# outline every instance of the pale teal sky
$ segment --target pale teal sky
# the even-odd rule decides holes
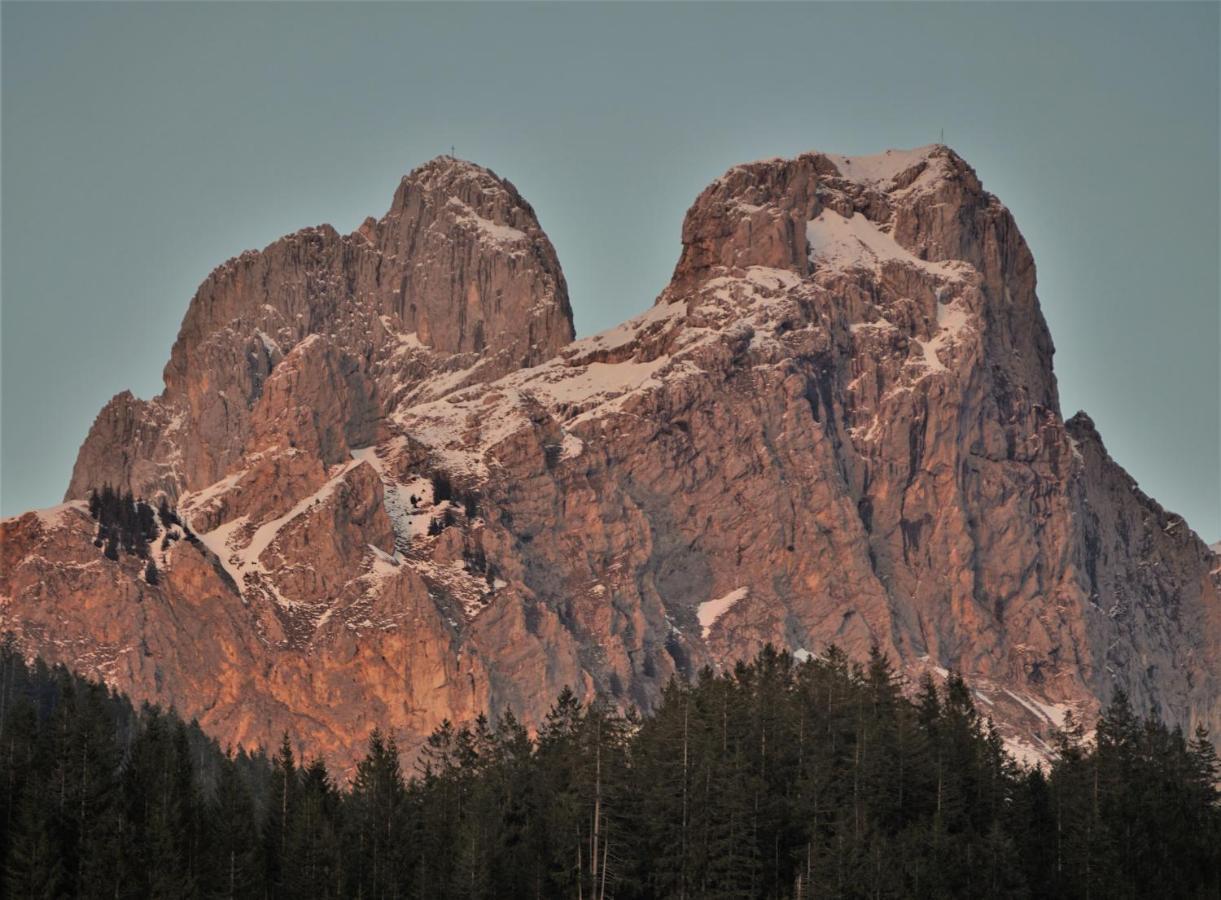
[[[699,190],[733,163],[813,149],[852,154],[931,143],[940,131],[1013,211],[1038,263],[1041,300],[1057,346],[1056,366],[1065,416],[1083,407],[1093,416],[1112,454],[1165,506],[1184,515],[1207,541],[1221,538],[1218,264],[1218,3],[693,5],[87,4],[5,2],[2,7],[2,411],[0,507],[5,515],[59,502],[78,446],[99,407],[124,387],[151,397],[190,296],[213,265],[303,226],[329,222],[343,231],[384,212],[401,174],[450,148],[512,180],[536,209],[568,277],[579,333],[590,334],[648,307],[667,280],[678,253],[681,218]]]

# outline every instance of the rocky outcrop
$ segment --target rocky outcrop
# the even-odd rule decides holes
[[[455,384],[491,379],[554,355],[574,337],[567,289],[553,249],[531,210],[512,185],[479,166],[442,156],[405,176],[385,217],[367,220],[353,235],[339,235],[330,225],[306,229],[224,263],[207,277],[192,300],[165,370],[165,391],[149,403],[121,393],[99,414],[78,458],[65,499],[79,498],[103,482],[147,496],[163,491],[173,497],[215,482],[271,437],[293,446],[300,440],[330,463],[346,457],[349,447],[369,445],[377,435],[378,422],[427,378],[448,372]],[[298,418],[293,423],[268,421],[287,414]]]
[[[1009,213],[953,151],[939,146],[852,159],[815,153],[735,167],[701,194],[687,215],[676,273],[651,310],[615,329],[575,343],[560,266],[529,208],[509,185],[470,165],[442,158],[405,178],[387,215],[344,238],[325,228],[300,233],[216,270],[191,303],[159,397],[147,403],[122,394],[103,411],[80,453],[69,498],[105,482],[169,497],[198,540],[164,538],[154,551],[162,577],[150,586],[136,561],[104,559],[80,504],[4,522],[0,622],[32,650],[103,676],[142,698],[173,703],[227,740],[270,742],[286,729],[344,764],[379,723],[413,747],[440,721],[509,708],[536,723],[562,686],[648,708],[670,677],[730,663],[770,641],[803,657],[835,643],[859,656],[877,642],[910,674],[962,670],[1017,752],[1037,757],[1068,710],[1088,720],[1117,687],[1176,724],[1221,726],[1221,561],[1180,520],[1146,497],[1109,457],[1087,416],[1062,419],[1051,365],[1053,346],[1037,303],[1034,262]]]

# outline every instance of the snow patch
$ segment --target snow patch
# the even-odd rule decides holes
[[[208,508],[217,500],[238,485],[247,472],[243,469],[229,474],[211,485],[196,492],[186,494],[180,500],[178,504],[179,511],[184,521],[187,521],[191,513]]]
[[[521,230],[483,218],[468,205],[456,197],[450,197],[446,204],[458,210],[455,217],[458,221],[473,225],[482,233],[496,243],[505,244],[515,243],[526,239],[527,234]]]
[[[874,322],[868,322],[854,323],[849,326],[850,332],[855,334],[866,331],[883,330],[887,330],[891,331],[896,330],[896,326],[888,320],[884,319],[880,319]]]
[[[394,354],[404,354],[413,351],[429,349],[420,340],[417,332],[403,332],[398,330],[396,321],[388,315],[380,315],[380,321],[387,332],[395,338],[399,345],[394,349]]]
[[[260,558],[276,539],[283,528],[318,503],[324,502],[332,495],[344,478],[361,461],[354,461],[343,467],[313,494],[301,500],[285,514],[259,525],[243,544],[242,538],[250,531],[249,517],[244,515],[227,522],[208,532],[196,534],[202,544],[219,559],[222,566],[234,582],[243,598],[248,600],[247,591],[261,589],[270,595],[278,605],[284,608],[298,607],[303,604],[283,596]]]
[[[1028,695],[1020,695],[1009,689],[1003,689],[1006,694],[1025,708],[1038,718],[1051,724],[1055,729],[1063,729],[1067,714],[1074,711],[1074,707],[1069,704],[1046,703]]]
[[[737,603],[749,596],[749,587],[740,587],[722,597],[700,603],[697,609],[697,618],[702,630],[702,637],[707,640],[715,623]]]
[[[562,370],[556,378],[533,383],[529,386],[536,395],[542,395],[555,404],[561,403],[574,404],[638,389],[649,384],[656,386],[661,384],[652,378],[662,366],[669,362],[669,357],[663,356],[648,362],[592,363],[586,366]]]
[[[61,522],[65,514],[73,510],[88,512],[88,504],[83,501],[70,501],[55,506],[34,511],[42,526],[46,529],[54,528]]]
[[[361,462],[355,461],[346,465],[316,492],[300,501],[284,515],[260,525],[241,554],[244,565],[262,567],[259,559],[285,526],[317,504],[323,503],[331,497],[348,472]]]
[[[772,290],[786,290],[797,286],[802,280],[800,275],[790,270],[761,266],[750,266],[745,269],[745,277],[748,282],[761,287]]]
[[[907,150],[891,149],[879,154],[850,157],[828,153],[827,158],[833,162],[844,178],[864,184],[887,182],[928,158],[937,145],[928,145]]]
[[[352,459],[368,463],[378,475],[383,487],[383,506],[391,522],[395,537],[396,556],[400,556],[409,549],[412,539],[427,532],[430,516],[426,508],[432,503],[433,486],[430,479],[418,477],[406,483],[398,482],[386,471],[385,462],[378,454],[376,446],[351,450]],[[416,504],[411,502],[412,497],[416,498]]]
[[[584,442],[574,434],[566,433],[561,444],[561,459],[572,459],[580,456],[584,448]]]
[[[926,654],[918,657],[919,662],[923,663],[926,669],[933,672],[943,680],[948,679],[950,672],[945,668],[939,665],[933,664],[930,656]]]
[[[1048,763],[1053,754],[1052,748],[1044,743],[1040,746],[1020,736],[1010,736],[1003,739],[1004,748],[1022,767],[1029,768],[1045,765]]]
[[[927,341],[916,339],[915,343],[921,348],[921,360],[930,372],[944,372],[949,370],[940,357],[940,351],[957,341],[970,321],[970,315],[958,299],[948,304],[938,301],[936,306],[937,334]]]
[[[248,523],[248,516],[242,516],[221,525],[209,532],[196,534],[197,539],[214,555],[218,558],[223,568],[237,587],[244,596],[244,580],[241,561],[236,555],[232,544],[234,535]]]
[[[281,349],[276,341],[267,334],[261,330],[256,329],[255,334],[260,340],[268,356],[272,356],[277,353],[282,353]]]
[[[816,218],[809,221],[806,230],[809,258],[813,262],[836,268],[862,267],[876,269],[889,260],[948,274],[945,265],[921,260],[877,227],[874,223],[859,212],[854,212],[851,218],[845,218],[832,209],[827,208],[822,210]]]
[[[530,424],[530,408],[540,403],[554,412],[569,426],[616,411],[629,397],[663,385],[657,374],[673,360],[664,355],[650,361],[594,362],[584,365],[567,365],[559,359],[513,374],[490,385],[482,385],[400,411],[395,418],[412,438],[428,446],[447,470],[486,477],[488,464],[485,454]],[[576,444],[568,441],[566,452],[576,452]]]
[[[686,312],[686,305],[682,303],[658,303],[645,312],[626,321],[617,326],[584,339],[574,342],[570,347],[577,357],[588,351],[599,350],[612,350],[629,345],[646,333],[663,327],[666,322]],[[564,355],[574,355],[566,351]]]

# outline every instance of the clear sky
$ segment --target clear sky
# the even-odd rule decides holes
[[[344,231],[386,210],[400,175],[450,148],[512,180],[535,208],[567,274],[579,333],[588,335],[650,306],[677,260],[681,217],[701,188],[734,163],[813,149],[851,154],[922,145],[944,136],[1013,211],[1036,256],[1042,303],[1057,346],[1056,367],[1065,417],[1082,407],[1093,416],[1113,456],[1165,507],[1181,513],[1209,542],[1221,538],[1218,263],[1218,3],[708,5],[72,4],[5,2],[2,7],[2,410],[0,507],[5,515],[59,502],[78,447],[99,407],[122,388],[151,397],[190,296],[209,270],[224,259],[304,226],[327,222]]]

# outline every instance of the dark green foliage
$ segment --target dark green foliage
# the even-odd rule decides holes
[[[346,789],[337,786],[321,761],[305,763],[287,734],[274,755],[223,752],[197,728],[151,706],[138,709],[103,687],[37,661],[27,666],[8,644],[0,652],[0,895],[16,897],[315,898],[478,898],[1139,897],[1217,897],[1221,884],[1221,820],[1217,755],[1203,730],[1190,738],[1134,715],[1126,697],[1118,693],[1086,745],[1080,724],[1067,721],[1051,771],[1018,769],[956,675],[940,687],[926,679],[909,701],[887,658],[876,651],[860,665],[832,647],[823,658],[800,663],[770,648],[726,674],[703,670],[694,684],[672,681],[653,715],[642,720],[564,691],[533,738],[512,714],[436,729],[405,778],[394,738],[375,729]]]
[[[363,896],[376,897],[405,895],[408,884],[404,862],[408,843],[406,839],[407,807],[406,789],[400,768],[399,755],[393,738],[384,738],[376,728],[370,738],[368,754],[358,765],[348,799],[349,824],[347,862],[351,872],[351,889]]]
[[[482,574],[486,572],[488,567],[486,555],[481,547],[464,548],[463,554],[466,571]]]
[[[89,514],[100,523],[95,545],[105,544],[105,554],[108,559],[117,560],[119,547],[129,554],[147,558],[149,543],[157,536],[156,516],[152,507],[141,500],[134,499],[130,491],[120,494],[107,484],[100,492],[95,490],[91,492],[89,503]],[[167,504],[163,497],[162,504]]]
[[[453,499],[454,493],[453,486],[447,474],[439,470],[434,470],[430,475],[433,491],[433,503],[439,503]]]
[[[181,521],[174,510],[170,507],[168,499],[165,495],[162,495],[159,501],[158,508],[158,515],[163,527],[168,528],[174,525],[182,525]]]
[[[479,496],[477,492],[469,491],[463,491],[460,496],[461,503],[463,507],[464,513],[468,520],[474,520],[479,514]]]

